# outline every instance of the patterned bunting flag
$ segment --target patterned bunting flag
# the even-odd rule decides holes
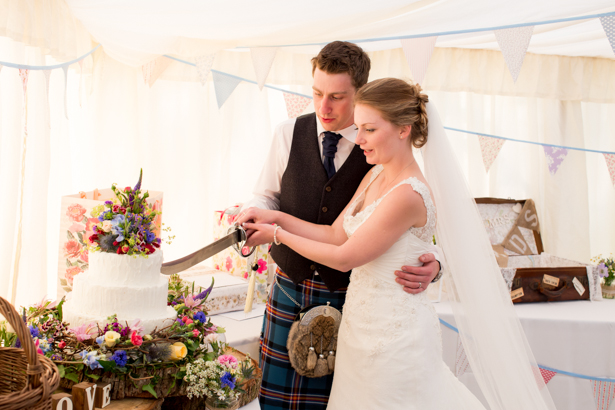
[[[299,95],[287,93],[283,93],[284,99],[285,100],[288,118],[295,118],[301,114],[312,101],[310,98],[304,97]]]
[[[608,410],[611,402],[615,396],[615,382],[609,382],[596,380],[592,380],[594,398],[596,402],[596,410]]]
[[[216,71],[212,71],[214,85],[218,107],[221,108],[222,106],[233,92],[237,86],[242,80],[241,78],[235,76],[229,75]]]
[[[24,102],[26,97],[27,91],[27,86],[29,74],[29,70],[27,69],[19,69],[19,76],[22,82],[22,86],[24,97]]]
[[[254,47],[250,49],[250,50],[257,81],[260,90],[262,90],[265,83],[273,62],[278,49],[277,47]]]
[[[557,373],[553,371],[541,368],[540,369],[540,373],[544,381],[545,385],[549,383],[549,382]]]
[[[458,334],[457,338],[456,357],[455,370],[455,374],[458,378],[466,372],[469,367],[469,362],[466,355],[460,336]]]
[[[505,142],[505,140],[497,138],[494,138],[478,135],[479,142],[481,150],[483,160],[486,171],[488,173],[491,166],[495,160]]]
[[[566,156],[568,152],[568,150],[564,148],[553,147],[549,146],[543,146],[544,151],[546,156],[548,168],[551,174],[555,175]]]
[[[514,82],[516,82],[520,72],[523,61],[533,33],[534,26],[527,26],[525,27],[511,28],[507,29],[495,30],[494,33],[508,68],[513,78]]]
[[[607,165],[608,170],[611,178],[612,183],[615,187],[615,154],[608,154],[604,153],[603,155],[604,155]]]
[[[142,71],[145,83],[151,88],[155,82],[163,73],[168,67],[171,64],[172,60],[164,56],[160,56],[142,66]]]
[[[400,39],[403,50],[411,71],[415,83],[422,84],[425,77],[437,38],[437,36],[408,39]]]
[[[611,15],[607,16],[600,17],[600,21],[603,28],[605,32],[610,44],[613,51],[615,53],[615,15]]]
[[[52,70],[43,70],[43,72],[45,80],[46,94],[48,100],[49,95],[50,77]]]
[[[198,74],[202,85],[204,86],[206,84],[208,76],[211,71],[215,57],[215,53],[199,56],[195,59]]]

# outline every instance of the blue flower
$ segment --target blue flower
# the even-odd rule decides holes
[[[85,365],[89,366],[91,370],[94,370],[98,368],[102,368],[96,356],[96,351],[90,352],[83,351],[78,354],[82,357],[82,358]]]
[[[598,272],[601,278],[602,277],[607,277],[609,273],[608,270],[608,269],[605,264],[606,263],[600,263],[598,266]]]
[[[112,233],[118,235],[116,239],[117,242],[121,242],[125,239],[123,235],[124,233],[124,228],[119,225],[125,223],[125,216],[122,214],[116,214],[111,221],[112,225]]]
[[[194,313],[193,319],[200,321],[202,323],[206,323],[207,319],[206,315],[201,311],[200,311],[195,314]]]
[[[226,386],[228,386],[232,391],[235,387],[235,384],[236,378],[232,376],[229,372],[227,372],[220,378],[221,384],[222,389]]]
[[[102,347],[103,343],[104,345],[105,339],[104,335],[103,335],[101,336],[100,336],[95,339],[98,344]]]
[[[39,337],[40,336],[40,332],[38,328],[31,325],[28,326],[28,327],[30,331],[32,337],[35,338]]]
[[[117,367],[123,367],[126,365],[127,361],[127,355],[125,351],[123,350],[118,350],[112,355],[111,359],[115,361]]]
[[[146,241],[147,243],[151,243],[156,237],[156,235],[152,232],[148,230],[145,231],[146,237]]]

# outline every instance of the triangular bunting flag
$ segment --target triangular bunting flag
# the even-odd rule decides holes
[[[261,91],[265,83],[273,62],[278,49],[277,47],[254,47],[250,49],[254,68],[258,85]]]
[[[230,75],[224,74],[217,71],[212,71],[214,85],[218,107],[221,108],[222,106],[233,92],[237,86],[242,80],[241,78]]]
[[[540,373],[544,381],[545,385],[549,383],[549,382],[557,373],[553,371],[541,368],[540,369]]]
[[[156,81],[164,72],[168,67],[171,64],[172,60],[166,57],[161,56],[147,63],[142,66],[142,71],[145,83],[151,88]]]
[[[497,41],[503,55],[508,68],[513,78],[514,82],[516,82],[520,72],[523,61],[533,33],[534,26],[523,27],[495,30],[494,32]]]
[[[62,67],[64,74],[65,83],[64,98],[65,118],[68,119],[67,100],[67,82],[68,70],[69,66],[67,65],[63,66]]]
[[[604,153],[605,158],[611,179],[613,185],[615,186],[615,154],[608,154]]]
[[[287,93],[283,93],[284,99],[285,100],[288,118],[295,118],[301,114],[311,102],[312,100],[309,98],[294,94]]]
[[[505,142],[505,140],[497,138],[494,138],[478,135],[479,142],[484,165],[487,173],[488,173],[491,166],[495,160]]]
[[[48,100],[49,97],[49,93],[50,79],[50,75],[52,70],[43,70],[43,72],[45,80],[46,94]]]
[[[3,67],[2,63],[1,65],[0,63],[0,73]]]
[[[455,369],[455,373],[456,377],[459,377],[465,373],[469,367],[469,362],[466,355],[460,336],[458,334],[457,338],[456,357]]]
[[[596,410],[608,410],[610,403],[615,397],[615,382],[609,382],[596,380],[592,380],[594,398],[596,402]]]
[[[197,56],[195,60],[198,74],[202,85],[204,86],[207,82],[208,76],[211,71],[215,57],[215,53],[205,55]]]
[[[555,175],[566,156],[568,152],[568,150],[564,148],[553,147],[549,146],[543,146],[547,161],[548,168],[551,174]]]
[[[605,32],[610,44],[613,51],[615,54],[615,16],[613,15],[606,16],[600,17],[600,21],[603,28]]]
[[[29,70],[27,69],[19,69],[19,76],[22,82],[22,85],[24,97],[24,103],[26,98],[27,90],[27,86],[29,74]]]
[[[430,37],[405,39],[400,40],[407,61],[409,65],[415,83],[422,84],[425,77],[437,38],[437,36]]]

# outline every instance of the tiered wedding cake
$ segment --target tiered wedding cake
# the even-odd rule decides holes
[[[161,228],[154,223],[160,212],[152,208],[147,202],[150,193],[141,191],[142,171],[135,188],[127,187],[122,190],[113,185],[112,189],[116,196],[115,201],[105,201],[104,209],[98,217],[99,222],[93,228],[94,233],[87,238],[89,245],[89,270],[74,277],[72,294],[69,300],[64,304],[63,319],[73,327],[94,322],[104,328],[110,316],[117,315],[118,323],[131,325],[133,321],[140,319],[144,334],[171,324],[177,315],[173,307],[167,306],[168,280],[161,272],[162,259],[161,240],[156,234]]]
[[[89,270],[74,277],[72,298],[64,304],[64,319],[74,327],[85,323],[98,322],[103,329],[109,316],[116,314],[119,322],[131,324],[135,320],[140,319],[143,330],[146,334],[170,324],[177,316],[175,310],[167,304],[168,278],[160,273],[162,261],[162,251],[158,250],[147,257],[115,254],[103,252],[91,252],[89,256]]]

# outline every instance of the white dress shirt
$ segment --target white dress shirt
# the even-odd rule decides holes
[[[272,144],[265,163],[253,192],[254,197],[243,205],[243,208],[254,207],[272,210],[279,210],[280,202],[281,180],[288,164],[296,119],[289,119],[279,124],[274,131]],[[336,132],[344,137],[339,140],[334,160],[336,171],[344,164],[354,147],[357,133],[356,125],[352,124],[351,126]],[[317,118],[318,144],[322,160],[324,164],[323,147],[322,143],[325,130]]]

